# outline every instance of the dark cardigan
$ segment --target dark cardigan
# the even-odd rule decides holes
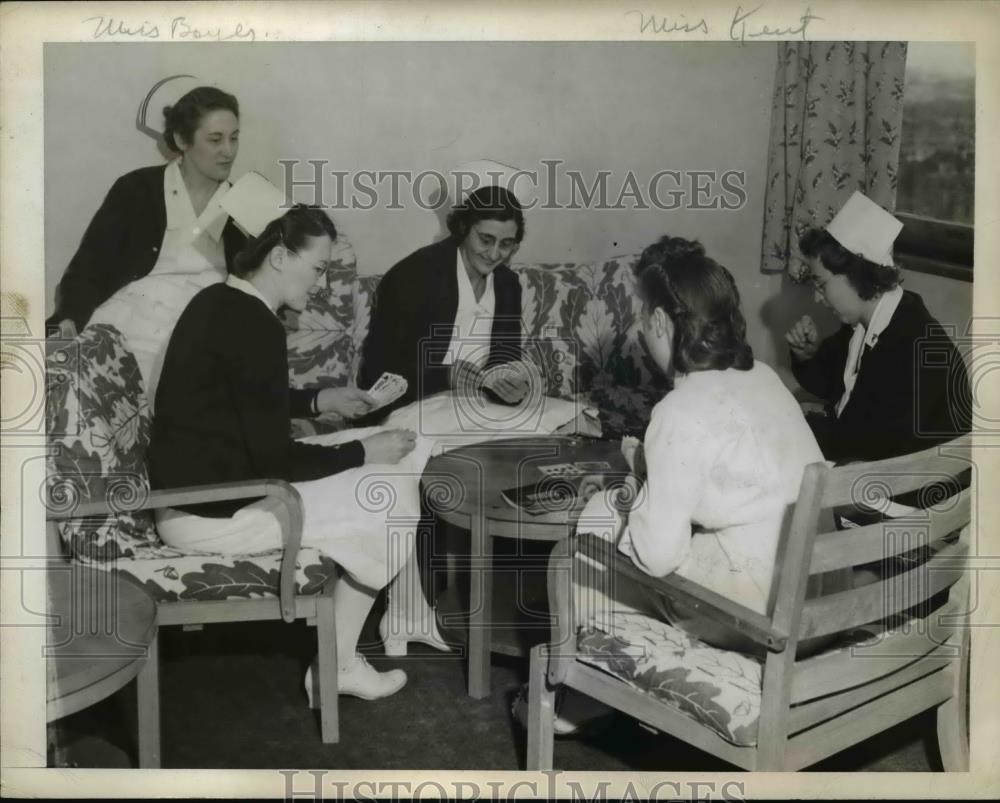
[[[45,322],[49,328],[67,318],[72,319],[79,330],[84,327],[96,308],[124,286],[149,274],[157,261],[166,228],[166,207],[163,188],[166,165],[137,169],[117,179],[90,223],[77,250],[57,288],[55,313]],[[246,238],[230,217],[223,231],[223,239],[227,269],[246,242]]]
[[[200,291],[183,312],[171,336],[157,392],[149,452],[150,480],[153,489],[271,478],[294,482],[318,479],[365,463],[364,446],[357,440],[338,446],[306,445],[290,439],[290,417],[307,417],[317,391],[289,389],[286,337],[282,324],[261,300],[226,284],[215,284]],[[251,500],[185,507],[199,516],[229,516]]]
[[[408,380],[407,394],[392,405],[377,412],[379,416],[422,397],[447,389],[449,366],[441,364],[449,345],[458,307],[458,286],[456,274],[457,246],[450,238],[416,250],[390,269],[378,285],[370,329],[363,346],[358,386],[367,389],[385,372],[398,374]],[[500,265],[493,272],[495,306],[487,367],[521,358],[521,288],[517,277],[507,265]]]
[[[964,362],[949,337],[930,314],[919,295],[906,290],[888,325],[871,348],[866,347],[852,394],[839,419],[831,409],[826,417],[808,417],[823,453],[829,460],[875,460],[906,454],[925,449],[969,431],[971,422],[969,382]],[[822,342],[815,357],[801,362],[792,355],[792,370],[801,386],[834,406],[844,392],[843,375],[854,327],[846,325]]]

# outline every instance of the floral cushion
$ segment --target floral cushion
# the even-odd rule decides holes
[[[237,598],[251,599],[277,596],[279,592],[280,569],[282,554],[280,549],[255,555],[240,556],[185,553],[162,546],[159,555],[148,553],[101,564],[101,568],[115,570],[140,586],[158,602],[209,601]],[[318,594],[329,579],[337,575],[337,563],[314,548],[301,548],[297,556],[296,595]]]
[[[755,746],[760,708],[763,665],[758,659],[736,652],[715,648],[662,621],[637,613],[614,613],[604,622],[581,631],[578,637],[578,660],[614,675],[634,688],[678,709],[683,714],[712,729],[723,739],[740,746]]]
[[[148,493],[149,485],[144,456],[150,440],[150,415],[139,367],[118,330],[109,325],[96,325],[85,328],[78,338],[68,342],[50,341],[46,357],[47,379],[46,422],[49,441],[47,502],[54,510],[67,509],[80,502],[105,500],[125,504]],[[81,561],[98,562],[130,557],[143,550],[156,548],[160,543],[148,510],[60,522],[60,532],[71,554]]]
[[[306,308],[300,312],[286,307],[282,313],[287,335],[290,386],[299,388],[314,387],[320,384],[347,385],[353,377],[352,368],[355,358],[352,328],[356,319],[355,304],[357,278],[356,261],[352,246],[342,237],[338,237],[325,278],[310,296]]]

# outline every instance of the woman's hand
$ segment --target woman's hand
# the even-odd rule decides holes
[[[317,397],[317,408],[320,413],[334,413],[348,419],[356,418],[365,414],[377,406],[376,401],[365,391],[351,387],[343,387],[339,388],[325,388],[320,391]]]
[[[521,359],[498,365],[487,372],[485,387],[495,393],[505,402],[509,404],[516,404],[522,402],[534,389],[540,393],[543,386],[543,379],[540,371],[532,362]]]
[[[530,380],[525,376],[512,376],[500,378],[489,388],[494,392],[505,402],[509,404],[515,404],[523,400],[530,389]]]
[[[817,353],[820,344],[818,331],[811,317],[807,315],[801,318],[789,331],[786,335],[786,339],[795,357],[802,360],[809,360]]]
[[[474,396],[480,383],[481,370],[473,363],[463,360],[456,360],[452,365],[449,372],[449,386],[460,396]]]
[[[415,448],[416,435],[412,430],[396,429],[378,433],[365,438],[361,442],[365,452],[365,464],[394,464],[398,462]]]
[[[621,452],[629,467],[630,471],[635,473],[637,457],[638,453],[641,448],[641,442],[635,436],[623,436],[621,443]]]

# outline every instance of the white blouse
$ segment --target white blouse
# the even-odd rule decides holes
[[[796,501],[805,466],[824,459],[797,403],[772,369],[757,361],[751,370],[699,371],[677,379],[675,386],[654,408],[643,446],[649,476],[632,508],[619,546],[644,572],[658,577],[675,572],[761,613],[766,610],[779,538],[788,509]]]
[[[487,277],[484,291],[478,302],[475,297],[475,293],[459,249],[456,259],[456,268],[458,291],[458,305],[450,343],[442,363],[448,365],[458,360],[467,361],[481,368],[485,365],[489,358],[493,320],[495,313],[494,277],[492,271]]]

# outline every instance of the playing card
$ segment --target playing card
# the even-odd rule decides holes
[[[550,464],[537,467],[541,473],[546,476],[571,476],[583,473],[575,464],[569,463],[562,463],[558,464]]]
[[[532,373],[537,370],[534,365],[523,360],[517,360],[496,365],[484,372],[483,381],[484,386],[491,389],[500,381],[505,379],[529,381]]]
[[[612,468],[611,464],[605,461],[577,461],[573,464],[582,472],[601,471],[609,470]]]
[[[368,391],[378,404],[374,409],[378,409],[393,402],[406,392],[408,385],[407,381],[401,376],[385,372]]]

